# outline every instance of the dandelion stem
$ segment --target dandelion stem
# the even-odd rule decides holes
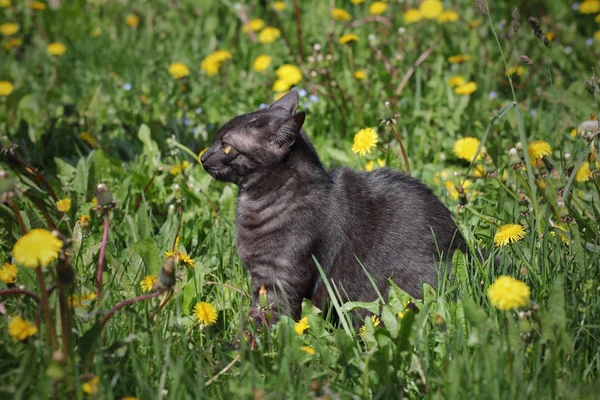
[[[133,304],[137,302],[148,300],[159,296],[163,294],[167,289],[163,289],[152,293],[142,295],[127,299],[113,307],[109,312],[105,314],[101,321],[100,328],[101,331],[108,321],[116,312],[125,307]]]
[[[12,155],[17,162],[23,165],[26,169],[26,170],[30,171],[38,177],[42,182],[54,200],[57,202],[58,198],[56,194],[51,186],[44,176],[36,169],[24,161],[23,161],[19,158],[13,153],[12,154]]]
[[[419,57],[409,69],[406,73],[396,90],[395,93],[396,96],[399,96],[417,68],[427,59],[434,49],[434,47],[430,47],[422,53]]]
[[[300,58],[300,64],[304,63],[305,59],[303,49],[302,35],[301,16],[301,12],[299,2],[298,0],[294,0],[295,13],[296,25],[296,31],[298,46],[298,51]]]
[[[176,247],[179,240],[179,237],[182,226],[183,212],[183,205],[182,201],[178,201],[179,205],[178,207],[179,215],[179,220],[177,229],[173,245],[173,249],[174,253],[176,251]]]
[[[6,202],[13,211],[17,220],[22,234],[25,235],[28,231],[23,219],[20,211],[18,207],[15,202],[11,199]]]
[[[56,230],[56,225],[51,217],[41,202],[28,192],[23,192],[24,195],[41,211],[49,226],[51,230]]]
[[[134,207],[135,212],[137,212],[141,204],[144,195],[148,190],[153,182],[157,174],[162,171],[162,168],[160,168],[155,170],[151,178],[145,186],[143,190],[138,197],[136,201],[135,208]]]
[[[26,296],[30,297],[39,303],[42,299],[37,295],[29,290],[17,288],[10,288],[8,289],[0,290],[0,297],[4,296],[8,296],[22,294]]]
[[[174,293],[174,291],[171,291],[167,297],[165,297],[159,306],[155,311],[150,314],[149,319],[153,319],[158,313],[159,312],[164,308],[167,303],[172,297]]]
[[[98,300],[101,296],[102,286],[102,278],[104,262],[108,236],[109,228],[109,211],[106,209],[104,217],[104,228],[99,257],[98,261],[97,284],[97,295]]]
[[[407,154],[400,135],[398,133],[392,124],[390,124],[390,126],[394,135],[400,146],[401,151],[404,161],[407,174],[410,175],[411,171],[409,162]]]
[[[49,305],[48,297],[48,293],[46,289],[45,281],[43,273],[41,266],[39,266],[35,269],[40,287],[41,298],[40,305],[41,310],[43,314],[44,322],[46,326],[46,334],[48,339],[52,346],[52,350],[55,351],[58,349],[58,343],[56,335],[55,327],[52,318],[51,311]]]

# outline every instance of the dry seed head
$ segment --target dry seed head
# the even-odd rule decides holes
[[[534,64],[532,60],[526,55],[521,55],[521,59],[526,65],[530,66],[534,66]]]
[[[538,19],[534,17],[529,17],[528,19],[528,23],[534,34],[537,38],[541,40],[543,36],[542,30]]]
[[[475,12],[482,15],[486,15],[486,6],[483,0],[475,0],[474,5]]]
[[[516,8],[515,8],[512,13],[512,28],[514,33],[517,33],[520,27],[520,14],[518,9]]]

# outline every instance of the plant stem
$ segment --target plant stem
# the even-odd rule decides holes
[[[137,198],[134,210],[135,211],[137,212],[140,206],[143,196],[148,190],[152,183],[158,173],[162,171],[162,168],[155,170],[151,178],[145,186],[143,190]]]
[[[132,298],[127,299],[113,307],[107,314],[105,314],[101,321],[100,329],[101,331],[108,321],[116,312],[125,307],[134,303],[154,298],[159,296],[164,293],[167,289],[163,289],[149,294],[137,296]]]
[[[25,224],[20,211],[18,207],[15,202],[11,199],[7,202],[8,205],[13,211],[17,220],[22,234],[25,235],[27,232],[27,228]]]
[[[42,182],[54,200],[57,201],[58,197],[49,183],[39,171],[27,163],[23,161],[19,158],[13,153],[12,155],[16,161],[23,165],[26,169],[36,175]]]
[[[406,170],[409,175],[411,175],[411,171],[409,162],[407,154],[402,140],[400,136],[391,123],[390,126],[394,134],[394,135],[400,146],[401,151],[404,161]]]
[[[294,0],[295,14],[296,24],[296,28],[298,51],[300,58],[301,63],[300,64],[304,63],[305,59],[303,49],[302,35],[301,18],[301,12],[299,2],[298,0]]]
[[[28,192],[23,192],[24,195],[41,211],[49,226],[51,230],[56,230],[56,225],[51,217],[46,210],[42,203],[41,203],[32,195]]]
[[[109,211],[106,209],[104,217],[104,230],[101,245],[98,263],[97,282],[97,297],[99,300],[101,296],[102,286],[102,278],[104,262],[108,236],[109,228]]]
[[[45,281],[43,273],[41,266],[36,267],[36,272],[40,288],[41,296],[40,307],[43,314],[44,322],[46,326],[46,334],[48,339],[52,346],[52,350],[55,351],[58,349],[58,343],[55,328],[52,317],[48,299],[48,293],[46,289]]]
[[[25,289],[15,288],[10,288],[8,289],[0,290],[0,297],[4,296],[8,296],[21,294],[30,297],[39,303],[42,299],[34,293],[30,291]]]

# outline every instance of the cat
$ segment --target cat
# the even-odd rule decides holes
[[[298,94],[292,90],[267,108],[235,117],[220,128],[212,146],[201,155],[202,166],[216,180],[235,183],[239,188],[236,214],[237,252],[251,276],[253,309],[258,308],[259,299],[266,294],[268,302],[276,305],[275,322],[282,312],[296,319],[300,317],[302,300],[307,297],[318,307],[325,307],[328,299],[326,288],[314,261],[314,255],[331,283],[336,285],[345,301],[374,301],[379,296],[358,261],[362,262],[383,297],[387,299],[390,278],[402,289],[416,298],[421,297],[421,283],[435,286],[438,271],[449,269],[449,259],[455,249],[466,250],[466,245],[448,210],[429,188],[415,178],[389,168],[377,169],[371,172],[360,172],[345,168],[326,171],[308,137],[301,129],[306,117],[305,111],[297,112]]]

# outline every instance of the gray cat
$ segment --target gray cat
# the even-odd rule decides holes
[[[382,295],[387,298],[389,278],[412,296],[421,297],[421,282],[435,286],[438,269],[447,269],[451,255],[455,249],[466,250],[466,245],[451,217],[451,213],[430,190],[417,179],[388,168],[378,169],[372,172],[360,172],[345,168],[326,172],[308,137],[301,129],[305,119],[305,112],[297,112],[298,94],[293,90],[267,108],[235,117],[220,128],[213,144],[201,157],[204,169],[217,180],[234,183],[239,186],[236,221],[238,253],[251,275],[253,306],[257,306],[261,285],[266,289],[268,301],[275,304],[277,309],[295,318],[300,318],[302,300],[307,297],[318,307],[326,306],[328,294],[312,256],[317,259],[330,281],[337,286],[345,301],[375,301],[378,294],[357,260],[361,261],[373,279]]]

